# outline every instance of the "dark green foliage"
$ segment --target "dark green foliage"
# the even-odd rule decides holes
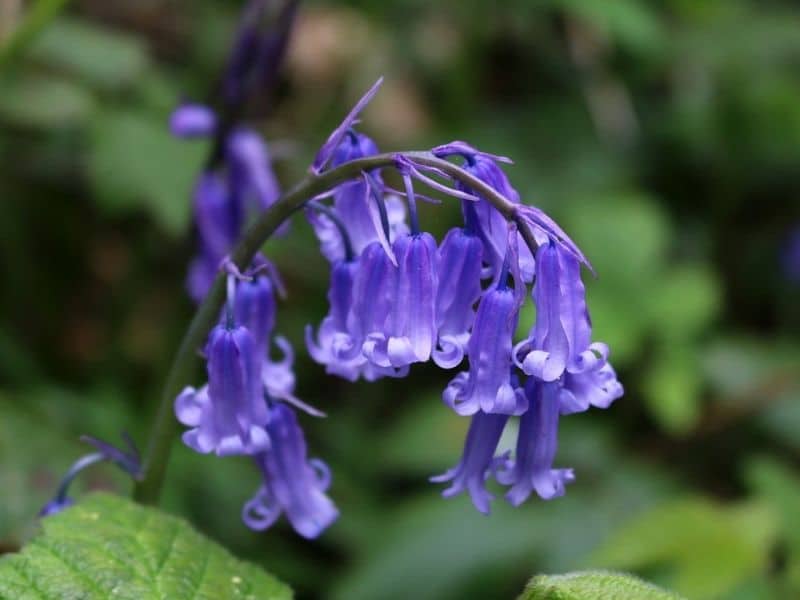
[[[34,537],[21,552],[0,559],[0,596],[3,600],[66,599],[104,600],[108,598],[131,600],[155,599],[172,600],[218,599],[261,600],[289,600],[292,596],[290,589],[254,565],[238,561],[224,549],[196,531],[184,521],[151,508],[145,508],[117,496],[95,494],[85,498],[80,504],[42,521],[43,532]]]

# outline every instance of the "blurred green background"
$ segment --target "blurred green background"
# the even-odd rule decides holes
[[[524,198],[551,213],[590,257],[600,277],[587,283],[597,339],[607,341],[627,394],[609,409],[564,418],[557,465],[576,467],[577,479],[563,499],[511,508],[498,500],[490,518],[477,514],[466,497],[445,501],[427,480],[458,460],[467,423],[444,407],[438,397],[452,374],[422,365],[407,380],[352,384],[326,377],[303,350],[302,328],[326,313],[327,266],[307,225],[297,218],[291,237],[267,245],[287,281],[290,296],[280,307],[278,331],[295,342],[300,397],[330,413],[324,422],[303,418],[312,455],[326,459],[335,471],[332,494],[343,516],[318,542],[303,541],[284,522],[266,533],[249,532],[238,513],[258,485],[258,473],[245,461],[196,456],[176,443],[164,505],[245,558],[261,563],[306,597],[345,599],[513,598],[532,574],[602,567],[630,570],[695,599],[800,598],[800,286],[781,269],[786,238],[800,225],[800,9],[792,0],[533,1],[303,1],[282,80],[271,106],[254,110],[253,121],[270,141],[280,178],[287,186],[298,179],[330,129],[380,73],[387,79],[361,125],[385,149],[421,149],[458,138],[516,160],[507,171]],[[13,551],[35,530],[35,514],[81,449],[76,436],[86,432],[114,442],[124,428],[143,446],[161,382],[192,311],[183,283],[192,253],[189,189],[208,149],[202,143],[171,140],[165,122],[180,98],[205,99],[224,61],[241,3],[206,0],[76,0],[59,12],[60,1],[0,0],[0,552]],[[439,236],[458,220],[455,205],[422,208],[424,223]],[[128,491],[129,483],[100,466],[80,481],[86,487]]]

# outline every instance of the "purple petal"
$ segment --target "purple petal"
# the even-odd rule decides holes
[[[458,465],[442,475],[429,478],[433,482],[441,483],[451,481],[451,486],[443,491],[443,496],[450,497],[464,491],[468,491],[475,507],[484,514],[489,514],[492,495],[486,490],[485,481],[493,464],[496,448],[508,418],[508,415],[488,414],[479,411],[472,418],[466,440],[462,458]]]
[[[534,489],[543,500],[549,500],[564,494],[566,484],[574,481],[574,475],[571,469],[553,469],[552,464],[556,454],[559,411],[559,397],[560,383],[542,383],[531,377],[525,385],[525,390],[531,408],[521,417],[515,459],[512,470],[503,477],[499,477],[500,482],[513,485],[505,497],[512,505],[517,506],[526,500]]]
[[[206,106],[198,104],[183,104],[174,110],[171,116],[169,125],[171,133],[176,137],[187,139],[211,136],[215,131],[217,124],[216,116],[213,110]]]

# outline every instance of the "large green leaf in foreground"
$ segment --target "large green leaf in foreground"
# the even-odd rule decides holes
[[[631,575],[606,571],[588,571],[557,575],[543,575],[532,578],[524,591],[519,600],[680,600],[680,596],[664,590]]]
[[[0,560],[0,600],[69,599],[93,600],[208,599],[275,600],[292,598],[289,588],[254,565],[239,561],[223,548],[195,531],[183,520],[109,494],[92,494],[75,506],[42,521],[43,532],[38,535],[18,554],[8,556]]]

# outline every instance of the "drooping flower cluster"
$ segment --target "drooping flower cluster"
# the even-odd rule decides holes
[[[355,176],[319,194],[306,204],[306,215],[331,266],[328,312],[318,327],[306,326],[306,341],[311,357],[329,373],[350,380],[407,377],[413,364],[431,361],[445,370],[468,364],[444,389],[443,402],[459,415],[472,417],[462,459],[455,467],[432,480],[449,484],[445,497],[467,491],[478,510],[488,514],[492,497],[486,486],[490,478],[507,487],[506,500],[517,506],[534,492],[543,499],[559,497],[574,478],[572,469],[555,468],[559,416],[608,406],[623,394],[604,344],[593,342],[580,267],[590,264],[564,231],[540,209],[523,203],[500,165],[510,160],[480,151],[459,140],[424,153],[400,153],[369,162],[379,152],[375,141],[355,129],[359,113],[378,90],[378,80],[322,145],[310,168],[312,178],[347,165],[371,164]],[[266,529],[284,513],[298,533],[306,537],[317,537],[339,514],[326,492],[332,479],[325,464],[309,457],[293,406],[319,415],[295,397],[291,347],[281,338],[273,338],[286,356],[276,363],[269,356],[275,322],[275,293],[281,286],[274,267],[260,254],[242,274],[226,259],[247,217],[248,205],[264,210],[277,201],[278,190],[263,142],[250,129],[229,126],[224,131],[220,161],[200,175],[195,200],[195,220],[202,248],[189,276],[192,296],[202,298],[221,268],[228,273],[227,304],[206,344],[208,383],[197,389],[188,386],[175,401],[176,416],[187,427],[183,441],[197,452],[252,456],[264,481],[241,515],[251,529]],[[420,184],[460,201],[464,221],[438,241],[420,225],[416,201],[432,200],[416,191]],[[183,106],[173,116],[173,130],[181,136],[221,135],[216,116],[200,106]],[[522,341],[516,340],[520,311],[529,294],[536,309],[536,322]],[[499,454],[498,443],[510,418],[519,421],[515,451]],[[401,190],[391,188],[377,164],[392,170],[402,183]]]
[[[507,500],[517,506],[535,491],[543,500],[560,496],[574,477],[571,469],[554,469],[559,416],[587,410],[591,406],[605,408],[623,393],[609,360],[607,346],[591,341],[591,327],[580,270],[582,263],[591,268],[579,249],[552,219],[535,207],[523,204],[500,165],[510,160],[479,151],[465,142],[455,142],[432,149],[434,158],[461,158],[463,170],[477,181],[459,179],[448,187],[428,175],[453,179],[442,170],[410,155],[398,155],[393,166],[402,179],[410,224],[405,227],[405,211],[396,206],[398,193],[385,187],[379,174],[364,173],[361,179],[332,189],[330,206],[309,213],[325,255],[332,263],[329,311],[316,335],[307,327],[307,344],[312,357],[330,373],[350,380],[406,376],[412,364],[432,360],[443,369],[455,368],[467,357],[469,368],[457,374],[443,392],[443,401],[458,414],[473,417],[460,465],[433,480],[450,483],[446,496],[467,490],[480,511],[489,512],[488,477],[508,487]],[[461,200],[464,224],[447,232],[440,246],[430,234],[421,230],[417,217],[415,184],[420,182]],[[375,143],[351,127],[359,111],[376,90],[372,89],[331,137],[312,167],[317,173],[342,163],[336,157],[364,158],[378,153]],[[515,343],[519,314],[529,290],[538,316],[525,340]],[[497,445],[508,419],[519,416],[518,441],[513,454],[497,455]],[[500,196],[511,209],[511,220],[485,197],[488,191]]]

